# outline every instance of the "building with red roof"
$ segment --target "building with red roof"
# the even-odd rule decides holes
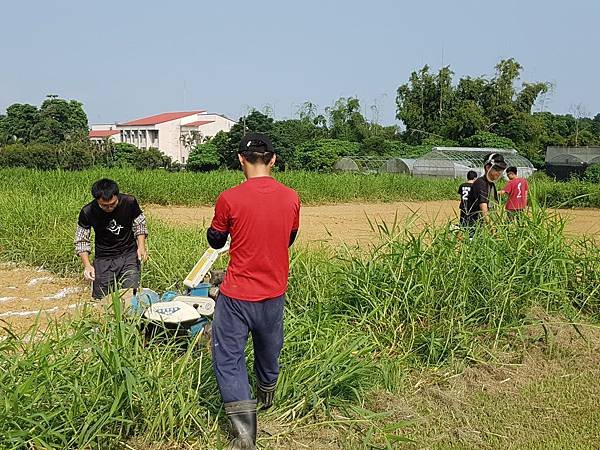
[[[116,124],[97,124],[91,126],[91,130],[89,132],[89,139],[93,142],[99,145],[103,145],[105,142],[110,141],[114,143],[120,142],[120,130],[118,130]]]
[[[199,143],[214,136],[220,131],[228,132],[236,122],[222,115],[199,110],[180,112],[167,112],[112,125],[92,125],[89,135],[90,139],[97,142],[102,142],[106,141],[130,143],[142,149],[157,148],[173,160],[185,164],[189,156],[190,151]]]

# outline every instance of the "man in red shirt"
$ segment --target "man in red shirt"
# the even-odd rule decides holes
[[[257,133],[249,133],[243,137],[237,154],[247,181],[222,193],[215,204],[215,214],[207,234],[209,244],[214,248],[222,248],[231,235],[230,262],[217,300],[212,328],[213,366],[227,416],[231,423],[234,436],[230,449],[255,449],[257,400],[253,400],[247,373],[244,353],[249,331],[252,335],[254,354],[254,367],[257,383],[256,395],[265,410],[272,405],[279,369],[278,359],[283,343],[283,312],[289,272],[289,248],[295,240],[299,226],[300,200],[296,192],[273,179],[270,174],[276,159],[274,148],[268,137]]]
[[[517,177],[517,168],[513,166],[507,169],[506,171],[509,181],[502,191],[500,191],[500,195],[508,194],[508,200],[505,207],[511,220],[517,217],[518,214],[524,211],[527,206],[527,200],[528,184],[526,179]]]

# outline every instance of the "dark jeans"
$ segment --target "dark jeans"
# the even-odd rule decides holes
[[[507,210],[507,215],[509,220],[512,221],[518,220],[520,216],[524,213],[524,210],[520,209],[522,210]]]
[[[96,299],[100,299],[116,289],[138,288],[140,279],[140,264],[136,251],[125,255],[112,258],[99,257],[95,259],[93,264],[95,269],[95,279],[93,283],[92,296]]]
[[[212,343],[213,367],[222,398],[224,403],[234,402],[252,399],[251,389],[249,384],[245,358],[245,349],[249,332],[252,333],[254,353],[254,368],[257,379],[263,385],[272,385],[276,383],[279,373],[279,364],[278,360],[283,343],[283,314],[285,299],[285,295],[257,302],[241,301],[220,294],[217,299],[212,327]]]
[[[468,235],[471,240],[474,237],[476,224],[476,220],[475,220],[465,212],[461,210],[460,215],[460,226]]]

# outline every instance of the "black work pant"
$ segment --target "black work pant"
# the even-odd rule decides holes
[[[138,288],[140,280],[140,262],[135,251],[125,255],[114,257],[98,257],[94,259],[95,277],[92,288],[92,295],[94,299],[100,299],[116,289]]]

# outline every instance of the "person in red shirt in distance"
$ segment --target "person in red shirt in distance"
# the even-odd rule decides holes
[[[249,133],[242,138],[238,155],[246,181],[221,193],[215,205],[215,214],[206,236],[212,248],[222,248],[230,235],[230,261],[217,299],[212,327],[212,344],[213,366],[226,413],[231,423],[234,437],[229,449],[255,449],[257,421],[257,400],[253,399],[246,369],[245,350],[248,334],[252,332],[257,399],[265,410],[272,405],[279,369],[278,359],[283,343],[283,312],[289,272],[289,248],[295,240],[299,226],[300,200],[296,192],[280,183],[270,176],[276,157],[272,143],[267,136],[257,133]]]
[[[527,205],[528,184],[526,179],[517,177],[517,168],[513,166],[506,169],[506,173],[509,180],[504,189],[499,192],[500,195],[508,195],[508,200],[505,207],[508,213],[509,219],[513,220],[526,209]]]

